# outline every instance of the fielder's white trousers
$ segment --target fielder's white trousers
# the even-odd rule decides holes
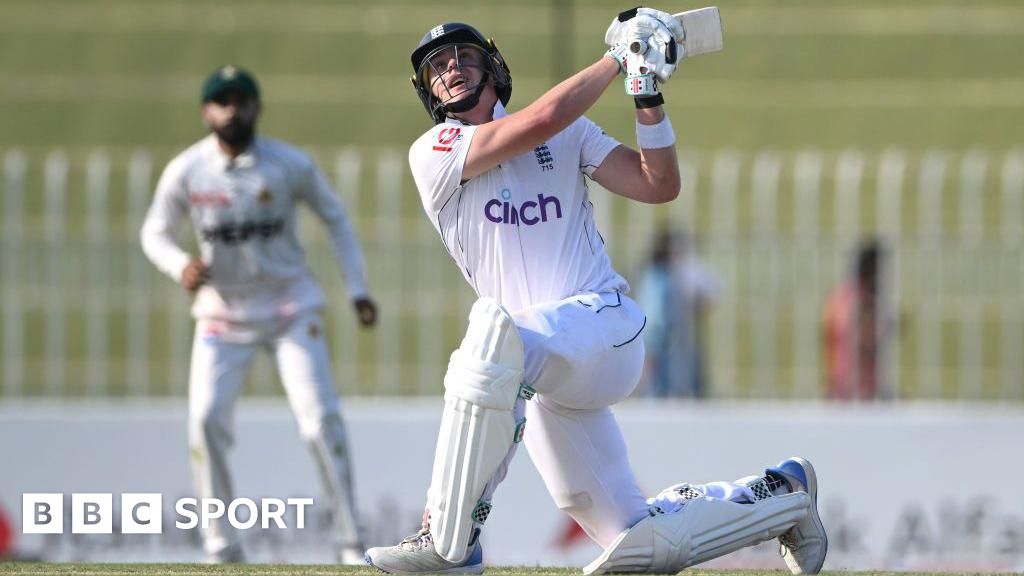
[[[606,549],[620,533],[648,515],[648,503],[638,487],[628,459],[626,445],[610,406],[628,397],[639,383],[644,360],[644,346],[641,334],[647,318],[634,300],[615,292],[571,297],[565,300],[533,306],[512,314],[523,340],[525,355],[524,381],[538,392],[533,399],[517,406],[517,419],[525,413],[527,423],[523,442],[556,505],[573,517],[593,540]],[[752,501],[749,488],[738,483],[718,482],[695,487],[709,497],[740,502]],[[489,500],[506,473],[515,447],[485,490],[483,500]]]
[[[233,440],[233,409],[249,367],[257,352],[265,350],[272,354],[291,407],[297,419],[301,435],[311,449],[333,512],[333,539],[338,547],[358,545],[358,539],[346,433],[340,413],[340,402],[334,387],[329,355],[319,310],[297,315],[293,320],[256,326],[246,326],[244,331],[227,331],[215,322],[197,321],[191,361],[189,392],[189,437],[194,484],[201,498],[218,498],[227,506],[234,496],[227,454]],[[204,548],[214,557],[239,543],[237,531],[223,518],[212,521],[204,536]],[[271,467],[272,455],[268,454],[267,465]]]

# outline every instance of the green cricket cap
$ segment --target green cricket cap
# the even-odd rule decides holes
[[[226,65],[214,71],[203,83],[201,93],[202,102],[208,102],[224,92],[231,90],[259,99],[259,89],[255,79],[248,71],[232,65]]]

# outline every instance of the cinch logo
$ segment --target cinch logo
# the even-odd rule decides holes
[[[542,194],[537,194],[537,201],[528,201],[521,204],[518,208],[511,203],[511,191],[506,188],[501,191],[501,199],[491,199],[484,207],[485,215],[490,222],[517,225],[521,222],[529,227],[540,222],[547,222],[552,215],[548,210],[553,210],[553,217],[561,220],[562,214],[560,203],[557,197],[546,197]]]

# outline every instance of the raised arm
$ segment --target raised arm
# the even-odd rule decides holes
[[[593,179],[613,193],[641,202],[655,204],[669,202],[678,196],[681,185],[678,163],[671,127],[661,105],[650,108],[637,109],[638,151],[623,145],[616,147],[593,173]],[[663,145],[670,139],[670,143]]]
[[[552,89],[521,111],[479,126],[471,142],[462,176],[464,180],[486,172],[501,162],[529,151],[563,130],[587,111],[621,72],[627,72],[626,93],[636,96],[639,152],[621,146],[612,151],[593,174],[594,179],[613,192],[645,203],[661,203],[677,198],[680,182],[672,129],[662,107],[663,100],[658,90],[654,66],[644,58],[629,53],[625,46],[638,40],[644,43],[658,41],[674,46],[674,39],[683,32],[669,15],[648,10],[649,14],[637,15],[635,10],[621,13],[606,33],[606,42],[612,47],[603,58]],[[675,67],[662,62],[655,67],[662,77],[670,76]]]
[[[462,173],[463,179],[470,179],[489,170],[504,161],[530,151],[564,129],[581,116],[593,105],[619,73],[620,69],[619,63],[613,58],[604,57],[553,88],[522,110],[478,127],[472,141]]]
[[[675,71],[677,62],[676,39],[685,36],[681,25],[672,15],[647,8],[641,8],[621,13],[606,32],[606,42],[611,45],[629,40],[631,21],[652,18],[663,24],[665,28],[656,28],[652,38],[646,42],[648,49],[641,60],[627,54],[627,74],[626,91],[635,97],[636,115],[637,150],[621,145],[612,151],[591,175],[595,180],[610,191],[628,198],[645,203],[664,203],[677,198],[680,188],[680,178],[676,154],[674,130],[663,108],[664,100],[657,83],[667,81]]]

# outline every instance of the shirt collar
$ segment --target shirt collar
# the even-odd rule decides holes
[[[507,116],[507,113],[500,99],[496,101],[493,112],[493,119],[496,120],[503,117]]]

